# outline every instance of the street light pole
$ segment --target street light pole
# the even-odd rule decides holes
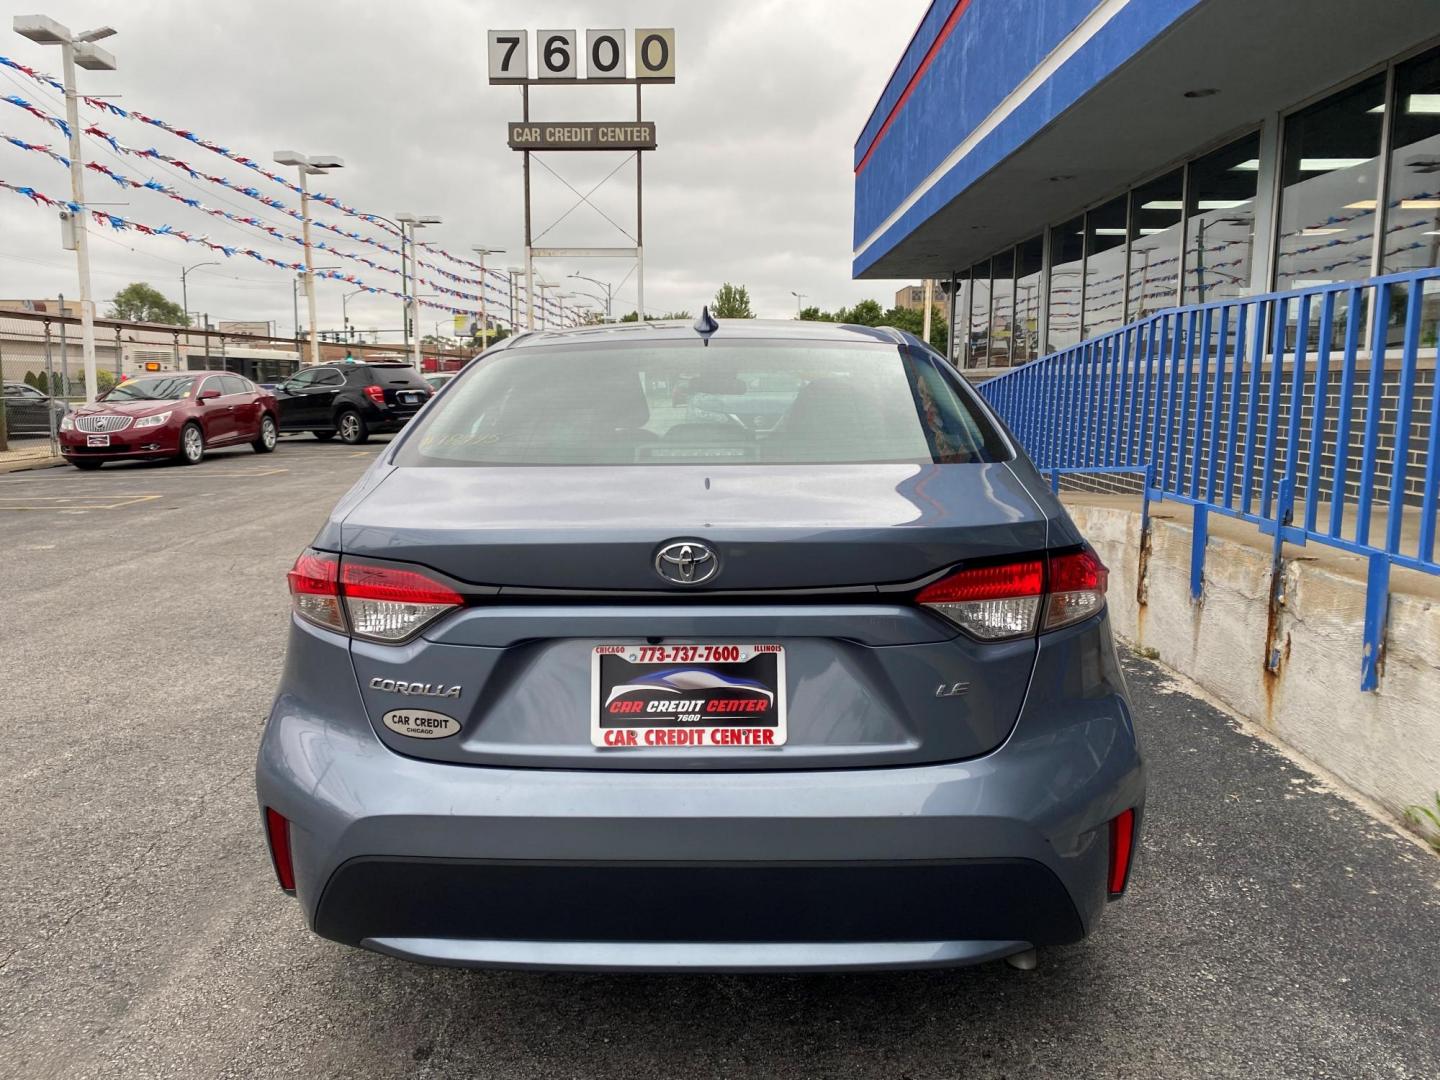
[[[319,352],[315,287],[311,237],[311,221],[309,208],[308,175],[325,175],[329,170],[344,167],[341,158],[330,156],[309,157],[296,151],[275,151],[274,160],[279,164],[297,167],[300,176],[302,228],[305,262],[305,273],[309,326],[309,355],[311,365],[319,364]]]
[[[481,274],[480,297],[482,352],[488,345],[489,334],[488,313],[486,297],[486,280],[485,257],[490,254],[505,253],[505,249],[490,249],[482,245],[473,247],[473,251],[478,255]]]
[[[609,282],[599,280],[577,273],[571,273],[569,277],[581,279],[601,286],[605,291],[605,314],[607,322],[611,320],[613,316],[612,307],[613,293],[612,288]]]
[[[800,317],[803,311],[803,300],[806,295],[792,290],[791,295],[795,297],[797,301],[797,319]]]
[[[188,300],[188,290],[187,281],[188,273],[199,268],[212,265],[219,265],[219,263],[214,261],[208,261],[186,267],[182,267],[181,275],[182,283],[182,309],[185,313],[188,320],[189,315]]]
[[[362,289],[358,289],[348,293],[342,294],[342,322],[346,341],[348,342],[352,339],[349,330],[350,325],[348,318],[348,299],[367,290]]]
[[[417,229],[426,225],[441,223],[441,217],[430,215],[397,214],[396,219],[403,228],[408,226],[409,242],[412,269],[410,297],[411,315],[414,331],[411,341],[412,353],[412,363],[416,371],[422,371],[419,297]]]
[[[84,190],[84,167],[80,137],[75,69],[77,65],[91,71],[116,70],[116,62],[112,54],[93,43],[117,33],[112,27],[103,26],[77,35],[45,15],[15,16],[12,25],[15,32],[38,44],[55,44],[61,46],[73,202],[82,207],[80,212],[69,216],[76,251],[81,311],[82,350],[87,402],[94,402],[97,391],[97,372],[89,262],[87,218]]]

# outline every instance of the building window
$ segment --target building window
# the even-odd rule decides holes
[[[1125,322],[1138,320],[1176,304],[1181,260],[1184,180],[1183,170],[1176,170],[1132,191],[1129,220],[1130,244]]]
[[[1047,303],[1046,350],[1057,351],[1073,346],[1081,341],[1082,278],[1084,251],[1083,238],[1084,218],[1077,217],[1050,229],[1050,263]]]
[[[1085,246],[1084,299],[1082,332],[1087,338],[1108,332],[1122,325],[1124,314],[1127,199],[1120,196],[1086,214],[1084,232]]]
[[[1390,161],[1386,237],[1383,264],[1385,274],[1440,266],[1440,141],[1440,48],[1397,67],[1395,81],[1396,111],[1392,121],[1392,149]]]
[[[988,366],[1009,366],[1013,360],[1011,351],[1014,333],[1014,254],[1012,248],[993,256],[991,261],[992,277],[991,317],[989,338],[990,346]]]
[[[1377,75],[1286,118],[1281,166],[1282,191],[1276,258],[1276,287],[1286,289],[1364,278],[1370,276],[1378,218],[1376,201],[1384,108],[1384,75]]]
[[[1036,359],[1039,354],[1040,340],[1040,305],[1041,275],[1043,263],[1043,237],[1036,236],[1015,248],[1015,315],[1012,339],[1012,363],[1019,364]]]
[[[989,366],[990,274],[990,260],[986,259],[974,265],[970,271],[972,290],[967,339],[967,349],[970,367]]]
[[[1254,216],[1258,177],[1260,140],[1258,131],[1201,157],[1189,165],[1183,304],[1194,304],[1243,296],[1250,284],[1254,237]]]

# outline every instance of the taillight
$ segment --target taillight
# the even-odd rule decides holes
[[[1127,809],[1109,822],[1108,892],[1115,897],[1124,892],[1127,882],[1133,854],[1135,813],[1134,809]]]
[[[981,641],[996,641],[1028,636],[1038,630],[1052,630],[1083,620],[1102,609],[1109,572],[1088,547],[1076,552],[962,569],[923,588],[915,601],[933,610]]]
[[[353,632],[357,636],[385,642],[404,641],[443,613],[463,604],[463,598],[457,592],[419,572],[365,563],[354,563],[347,560],[342,566],[341,588]]]
[[[280,887],[287,892],[295,892],[295,882],[289,832],[289,821],[270,807],[264,810],[268,843]]]
[[[416,570],[340,559],[334,554],[309,550],[301,554],[288,576],[293,608],[297,615],[322,627],[374,641],[393,643],[408,639],[444,613],[464,604],[463,597],[450,587]]]
[[[340,605],[338,580],[339,576],[339,558],[332,554],[308,550],[300,555],[287,576],[292,599],[292,608],[300,617],[325,628],[344,632],[346,628]]]
[[[1100,611],[1103,606],[1108,580],[1108,569],[1088,547],[1077,552],[1050,556],[1048,568],[1049,572],[1043,629],[1054,629],[1080,621]]]
[[[363,392],[375,405],[385,405],[384,391],[383,387],[378,385],[367,385],[363,387]]]
[[[1033,634],[1043,590],[1044,567],[1040,559],[964,569],[926,586],[917,597],[917,602],[934,610],[974,636],[983,640],[997,640]]]

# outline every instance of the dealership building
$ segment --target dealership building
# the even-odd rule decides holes
[[[1110,331],[1162,309],[1437,266],[1440,253],[1440,2],[1430,0],[933,0],[855,143],[854,277],[934,278],[944,283],[951,314],[953,360],[965,368],[1009,367]]]

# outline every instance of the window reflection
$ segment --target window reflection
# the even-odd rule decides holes
[[[1282,189],[1276,281],[1280,290],[1329,283],[1369,277],[1376,229],[1376,199],[1383,114],[1384,75],[1374,76],[1286,119],[1281,171]]]
[[[1131,245],[1126,302],[1126,321],[1142,319],[1160,309],[1175,306],[1180,262],[1184,180],[1182,170],[1177,170],[1136,189],[1131,193],[1130,228]]]
[[[994,256],[991,261],[992,281],[989,366],[1009,366],[1011,362],[1011,348],[1013,335],[1014,257],[1012,249]]]
[[[1047,350],[1054,351],[1074,346],[1081,340],[1081,316],[1083,248],[1083,217],[1078,217],[1050,229],[1051,267],[1048,286]]]
[[[1440,266],[1440,48],[1396,67],[1392,146],[1383,267],[1386,274]],[[1440,320],[1440,299],[1432,282],[1422,314],[1421,341],[1432,346],[1437,340],[1437,324]],[[1397,329],[1392,331],[1392,340],[1403,340],[1403,320],[1408,299],[1396,288],[1391,295],[1392,318]]]
[[[1083,334],[1088,338],[1118,328],[1123,322],[1124,308],[1126,220],[1126,198],[1121,196],[1087,213],[1085,229],[1085,280]]]
[[[1249,286],[1254,238],[1254,210],[1259,168],[1259,133],[1254,133],[1195,160],[1189,167],[1189,200],[1182,303],[1187,305],[1242,296]]]
[[[988,366],[990,305],[990,260],[986,259],[974,265],[971,270],[973,296],[970,306],[967,349],[972,367]]]
[[[968,323],[968,308],[971,292],[969,270],[957,271],[955,287],[956,291],[950,337],[950,361],[960,367],[970,366],[966,347],[966,327]]]
[[[1012,343],[1012,363],[1019,364],[1035,359],[1039,354],[1040,318],[1040,282],[1043,259],[1043,237],[1037,236],[1017,246],[1015,254],[1015,316]]]

